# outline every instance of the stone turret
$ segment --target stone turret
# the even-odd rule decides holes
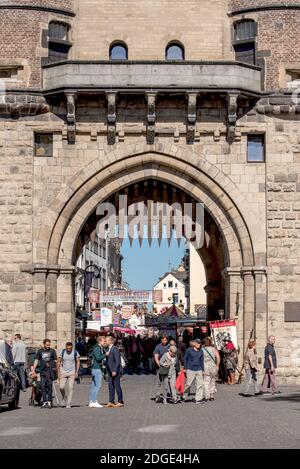
[[[291,87],[291,82],[300,78],[300,49],[296,46],[300,40],[299,20],[300,8],[300,2],[296,0],[289,0],[285,1],[277,0],[229,0],[229,13],[233,26],[238,23],[253,20],[255,23],[255,34],[253,38],[255,45],[255,62],[263,68],[263,77],[264,87],[266,91],[273,91],[285,90]],[[233,47],[240,48],[245,47],[246,37],[240,37],[240,45],[237,44]],[[233,41],[235,39],[233,30]],[[242,36],[245,32],[241,31]]]

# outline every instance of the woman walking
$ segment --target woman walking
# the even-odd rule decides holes
[[[237,351],[232,341],[228,340],[230,341],[226,341],[226,343],[224,347],[223,346],[224,361],[224,365],[227,375],[227,384],[232,385],[236,384],[235,383],[235,372],[237,367],[238,361]]]
[[[160,364],[159,373],[161,377],[162,381],[163,389],[163,403],[167,405],[167,398],[169,392],[172,397],[171,402],[174,404],[178,402],[176,386],[176,375],[177,353],[177,346],[171,346],[168,352],[164,354],[160,360]]]
[[[245,359],[245,371],[246,375],[245,380],[245,387],[243,396],[246,397],[250,396],[249,391],[251,384],[255,385],[254,386],[254,395],[258,395],[262,394],[260,391],[258,381],[257,382],[258,361],[256,351],[256,340],[251,340],[248,345],[248,348]]]
[[[204,379],[204,396],[205,400],[213,401],[215,400],[214,396],[216,392],[216,380],[220,363],[220,356],[218,351],[212,344],[212,339],[208,337],[203,340],[203,347],[202,347],[204,355],[204,371],[203,375]]]

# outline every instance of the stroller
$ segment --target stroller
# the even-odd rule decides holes
[[[35,358],[38,348],[34,347],[28,347],[26,351],[26,359],[27,367],[26,371],[27,377],[27,383],[28,387],[31,387],[31,395],[28,401],[29,406],[41,406],[42,397],[41,384],[38,378],[33,378],[33,374],[32,371]]]
[[[33,378],[32,373],[31,371],[29,374],[29,385],[31,388],[31,395],[28,402],[29,406],[41,406],[42,402],[42,393],[40,380],[39,382],[37,378]]]

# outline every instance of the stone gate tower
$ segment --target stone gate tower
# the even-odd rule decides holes
[[[84,241],[83,230],[95,224],[95,208],[102,200],[115,200],[117,194],[125,191],[130,199],[191,200],[204,202],[206,212],[206,242],[199,252],[206,269],[209,319],[217,318],[218,308],[225,307],[226,318],[237,317],[240,347],[244,347],[253,329],[261,355],[268,334],[276,334],[281,378],[287,382],[300,381],[300,103],[298,99],[300,80],[300,2],[293,0],[125,0],[0,0],[0,212],[0,334],[20,332],[28,343],[39,344],[46,335],[60,346],[74,335],[74,278],[76,254]]]

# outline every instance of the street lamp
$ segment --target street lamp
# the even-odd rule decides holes
[[[86,311],[88,292],[90,289],[92,282],[93,277],[98,278],[102,277],[101,276],[100,270],[97,265],[95,265],[92,263],[91,262],[84,270],[84,307]],[[86,285],[86,281],[87,273],[90,273],[92,276],[89,287],[89,288],[87,292]],[[98,270],[98,274],[95,274],[94,270],[96,269]],[[91,267],[93,270],[89,272],[88,271]]]

